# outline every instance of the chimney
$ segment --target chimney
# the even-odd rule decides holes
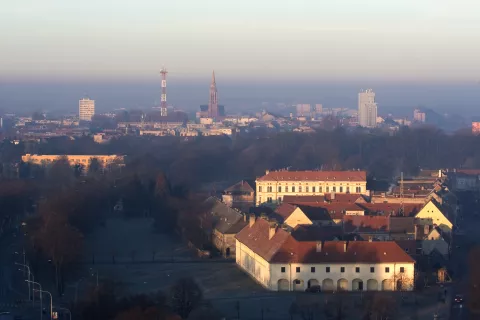
[[[368,240],[368,242],[372,242],[373,240],[374,239],[370,236]]]
[[[276,232],[277,225],[275,224],[270,224],[269,229],[269,240],[271,240],[275,234]]]
[[[243,214],[243,221],[246,222],[247,222],[247,214]]]
[[[320,241],[316,243],[316,252],[322,252],[323,247],[323,243],[324,242]]]
[[[347,243],[348,245],[347,241],[344,241],[344,252],[347,252]]]
[[[271,170],[266,170],[265,173],[265,175],[268,175],[270,171]]]
[[[428,225],[424,225],[424,235],[428,235],[430,231],[430,226]]]
[[[252,227],[254,225],[256,218],[254,214],[250,214],[249,219],[249,227]]]

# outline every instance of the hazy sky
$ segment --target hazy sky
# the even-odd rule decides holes
[[[213,68],[222,79],[244,79],[248,76],[258,79],[286,80],[291,79],[358,80],[369,79],[432,81],[480,81],[480,0],[216,0],[3,0],[0,8],[0,80],[49,79],[97,80],[148,79],[158,78],[158,71],[164,64],[171,72],[170,76],[180,79],[209,75]]]

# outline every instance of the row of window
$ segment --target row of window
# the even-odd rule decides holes
[[[296,267],[296,273],[300,273],[301,272],[301,268],[300,267]],[[325,267],[325,271],[326,273],[330,273],[330,267]],[[355,271],[356,273],[360,273],[360,267],[355,267]],[[385,273],[389,273],[390,271],[390,267],[385,267]],[[316,269],[316,267],[311,267],[311,273],[315,273]],[[281,267],[281,272],[284,273],[286,272],[286,267]],[[345,272],[345,267],[340,267],[340,272],[343,273]],[[370,272],[373,273],[375,272],[375,267],[370,267]],[[400,267],[400,273],[404,273],[405,270],[404,267]]]
[[[335,186],[331,187],[327,186],[325,187],[325,191],[326,193],[333,192],[337,192],[337,187]],[[290,192],[294,193],[297,192],[295,186],[291,187],[290,191],[288,186],[285,186],[284,191],[286,193]],[[266,192],[274,192],[272,186],[267,186],[266,188]],[[360,193],[362,188],[358,186],[354,188],[356,193]],[[311,193],[316,193],[317,191],[316,187],[315,186],[311,187]],[[338,190],[341,194],[342,193],[344,192],[344,188],[343,186],[339,186]],[[278,186],[277,188],[277,192],[282,192],[282,186]],[[318,186],[318,192],[321,193],[323,192],[323,189],[321,185],[319,188]],[[303,190],[302,186],[298,186],[298,192],[303,192]],[[305,186],[305,192],[310,192],[310,190],[309,186]],[[345,187],[345,191],[347,193],[351,192],[350,191],[350,187]],[[262,186],[258,186],[258,192],[263,192],[262,190]]]

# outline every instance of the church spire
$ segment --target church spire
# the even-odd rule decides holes
[[[216,85],[215,77],[215,73],[213,69],[212,75],[212,79],[211,83],[212,85]]]

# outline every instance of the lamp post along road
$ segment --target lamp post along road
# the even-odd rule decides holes
[[[34,291],[37,291],[41,293],[41,294],[43,293],[47,293],[50,297],[50,319],[53,320],[53,299],[51,293],[47,291],[40,290],[34,289]]]
[[[42,287],[40,283],[32,281],[26,280],[25,281],[33,284],[34,286],[35,284],[39,286],[40,298],[40,320],[43,320],[43,306],[42,291]],[[32,288],[32,295],[34,296],[33,292],[36,289]]]
[[[23,266],[25,270],[26,267],[28,271],[28,291],[29,301],[31,297],[30,286],[30,275],[31,277],[30,267],[28,265],[15,262],[16,265]],[[19,271],[21,271],[20,269]]]

